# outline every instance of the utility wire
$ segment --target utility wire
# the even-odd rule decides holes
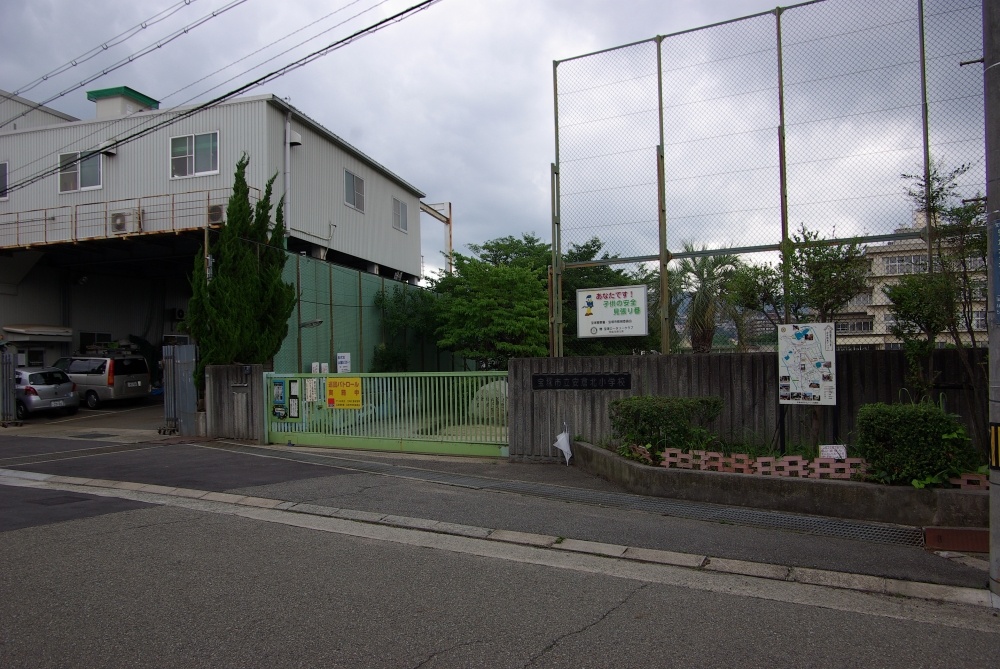
[[[4,127],[33,111],[38,109],[67,94],[83,87],[97,79],[125,66],[179,38],[225,12],[247,1],[248,0],[234,0],[227,5],[180,29],[166,38],[148,46],[138,52],[87,78],[75,85],[41,102],[37,103],[21,113],[1,123],[0,128]]]
[[[143,30],[164,20],[186,6],[191,4],[197,0],[182,0],[176,4],[139,23],[135,26],[95,47],[46,74],[14,91],[9,95],[0,95],[0,99],[9,100],[13,96],[20,95],[34,88],[40,84],[70,69],[88,61],[103,52],[123,43]]]
[[[330,44],[282,67],[215,98],[137,131],[109,143],[106,148],[115,148],[119,147],[213,107],[252,88],[263,85],[312,62],[330,53],[393,24],[397,23],[441,1],[439,0],[425,0]],[[18,190],[57,173],[66,167],[78,163],[90,155],[82,151],[80,156],[76,159],[46,170],[16,183],[8,185],[8,193]],[[236,0],[241,3],[246,0]]]
[[[333,16],[362,1],[363,0],[355,0],[337,9],[261,47],[209,74],[186,85],[163,97],[166,100],[179,93],[256,55],[304,30],[310,26],[321,22]],[[386,3],[391,0],[383,0],[324,30],[269,58],[240,74],[244,74],[273,60],[284,54],[317,38]],[[214,86],[207,90],[212,90],[232,80],[232,78]],[[192,98],[183,103],[189,102]]]
[[[164,99],[168,98],[215,74],[221,72],[255,54],[267,49],[301,31],[310,25],[320,22],[363,0],[354,0],[347,4],[311,23],[304,26],[225,66],[207,76],[169,94]],[[62,155],[63,150],[72,153],[79,152],[69,150],[75,145],[110,128],[121,123],[125,119],[117,118],[100,125],[91,131],[73,142],[18,167],[16,171],[23,171],[37,163],[46,162],[49,157],[56,155]],[[299,43],[295,47],[301,46],[336,28],[341,26],[390,1],[382,0],[333,26]],[[201,93],[193,96],[174,106],[180,107],[235,79],[241,75],[236,75],[207,89]],[[271,57],[239,74],[246,74],[263,65],[294,49],[293,47]],[[87,147],[91,153],[96,146]],[[156,122],[156,118],[145,122],[149,123]],[[74,160],[65,165],[69,166],[75,164]]]

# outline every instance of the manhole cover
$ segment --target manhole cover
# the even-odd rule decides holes
[[[89,498],[69,495],[62,495],[56,496],[32,500],[27,500],[31,503],[40,505],[51,506],[73,503],[83,501],[88,501]]]

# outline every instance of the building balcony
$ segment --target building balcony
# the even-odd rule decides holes
[[[229,188],[161,195],[154,195],[120,200],[64,206],[0,214],[0,248],[22,248],[142,235],[158,235],[203,229],[220,225],[224,222],[228,200],[233,190]],[[256,189],[251,189],[251,200],[257,199]]]

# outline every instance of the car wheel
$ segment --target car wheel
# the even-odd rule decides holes
[[[86,404],[89,409],[96,409],[100,404],[100,400],[96,393],[92,391],[86,392],[85,400]]]
[[[25,420],[28,416],[28,411],[26,407],[22,402],[18,401],[16,404],[16,416],[17,420]]]

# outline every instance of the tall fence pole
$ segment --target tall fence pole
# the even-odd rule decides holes
[[[558,61],[553,61],[553,80],[555,143],[555,161],[551,166],[552,224],[552,243],[551,247],[552,263],[549,308],[550,334],[550,357],[563,357],[562,274],[562,269],[560,203],[561,198],[559,172],[560,150],[558,82]]]
[[[925,203],[925,225],[928,265],[928,273],[934,273],[933,237],[936,215],[932,202],[931,163],[929,144],[929,114],[927,88],[924,13],[924,5],[923,0],[918,0],[919,48],[919,54],[921,85],[921,99],[924,195]]]
[[[658,103],[658,120],[659,142],[657,149],[657,177],[659,245],[660,293],[659,312],[661,331],[660,353],[665,354],[670,352],[671,340],[671,329],[669,309],[670,299],[668,266],[670,258],[667,246],[666,196],[664,146],[665,139],[664,126],[664,110],[662,36],[656,38]]]
[[[776,49],[778,88],[778,106],[779,120],[778,133],[779,187],[779,205],[781,224],[782,288],[783,302],[783,320],[786,324],[791,322],[791,315],[789,309],[790,259],[789,236],[787,182],[787,168],[785,138],[785,115],[781,19],[782,9],[779,7],[774,10],[776,34]],[[786,405],[780,403],[777,393],[774,393],[775,401],[779,402],[778,414],[779,426],[779,452],[783,455],[786,451]]]
[[[989,586],[994,598],[994,607],[1000,607],[1000,442],[1000,354],[1000,311],[996,308],[1000,299],[1000,206],[1000,62],[997,51],[1000,40],[1000,6],[991,0],[983,0],[983,50],[986,158],[986,186],[987,202],[989,298],[987,309],[993,314],[988,320],[989,334],[989,373],[990,466],[990,555]]]

